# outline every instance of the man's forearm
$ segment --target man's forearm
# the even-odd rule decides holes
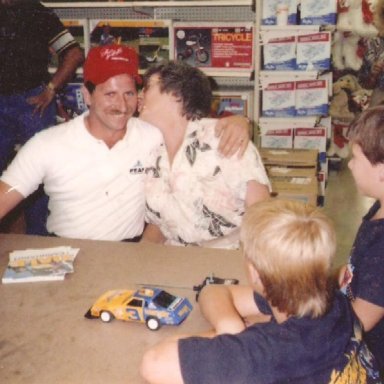
[[[1,181],[0,182],[0,219],[1,219],[9,213],[18,203],[22,201],[24,197],[14,188],[11,186]]]
[[[69,49],[59,56],[59,65],[57,70],[53,76],[51,82],[56,91],[57,90],[64,86],[74,75],[78,67],[81,66],[84,60],[84,55],[82,51],[79,47],[74,47]]]

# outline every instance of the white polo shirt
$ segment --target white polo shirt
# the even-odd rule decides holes
[[[2,176],[1,180],[13,187],[25,197],[32,193],[43,181],[45,191],[49,198],[49,208],[50,212],[47,223],[48,231],[62,237],[105,240],[121,240],[134,237],[142,233],[144,222],[145,198],[144,192],[145,170],[151,153],[162,141],[162,135],[158,129],[135,118],[129,119],[126,136],[110,150],[104,142],[95,138],[89,133],[84,124],[84,114],[67,123],[42,131],[37,134],[22,147],[15,159]]]

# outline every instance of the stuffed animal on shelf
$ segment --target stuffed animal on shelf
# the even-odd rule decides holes
[[[373,90],[370,90],[362,88],[352,93],[351,98],[352,96],[352,101],[355,108],[354,114],[359,113],[363,111],[368,108],[370,103],[371,97]]]
[[[333,67],[339,70],[347,69],[351,69],[357,71],[361,68],[363,60],[362,58],[363,56],[361,51],[359,48],[360,36],[350,32],[335,31],[333,35],[332,46],[332,61]]]
[[[356,71],[360,69],[362,62],[363,53],[359,42],[362,37],[372,37],[377,36],[378,32],[377,28],[373,24],[375,9],[375,2],[383,0],[338,0],[338,18],[336,28],[333,39],[332,50],[332,58],[333,66],[337,69],[344,69],[348,68]]]
[[[332,139],[328,150],[327,151],[327,156],[330,157],[338,156],[339,158],[344,159],[348,157],[349,153],[348,139],[346,138],[345,133],[348,129],[349,124],[332,122]]]
[[[345,122],[349,122],[354,119],[355,115],[349,108],[349,95],[361,89],[356,77],[350,73],[339,78],[333,85],[333,94],[330,105],[329,113],[332,118],[338,120]]]
[[[382,37],[384,37],[384,0],[376,0],[375,4],[374,5],[374,11],[373,22],[375,26],[378,31],[378,35]]]
[[[372,37],[376,36],[378,32],[373,22],[376,2],[377,0],[338,0],[338,18],[336,28],[338,31],[347,32],[351,32],[361,37]]]

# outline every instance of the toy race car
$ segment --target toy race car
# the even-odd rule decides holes
[[[99,318],[104,322],[109,322],[115,318],[120,320],[140,322],[145,323],[150,330],[158,330],[163,324],[172,325],[178,325],[188,316],[192,309],[192,306],[188,299],[174,296],[167,292],[158,288],[150,287],[143,287],[136,291],[132,290],[110,290],[101,295],[85,315],[86,318]]]

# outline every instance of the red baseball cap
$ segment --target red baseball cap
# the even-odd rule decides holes
[[[133,77],[139,85],[143,82],[138,72],[139,63],[138,62],[138,56],[135,50],[129,46],[113,44],[113,45],[100,46],[92,48],[88,54],[84,66],[84,82],[90,81],[95,85],[103,83],[112,77],[122,74],[127,74]]]

